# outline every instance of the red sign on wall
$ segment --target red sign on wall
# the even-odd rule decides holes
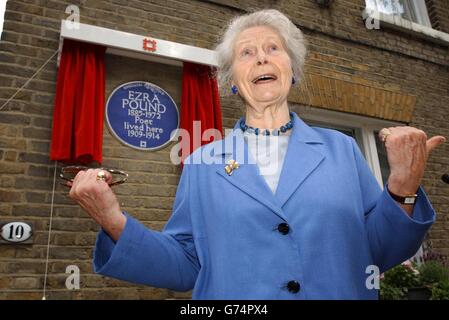
[[[148,38],[144,38],[143,41],[143,49],[144,51],[155,52],[156,50],[156,41]]]

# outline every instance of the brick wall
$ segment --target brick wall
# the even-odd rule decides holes
[[[449,8],[449,2],[447,1],[429,0],[425,0],[428,11],[429,17],[433,28],[447,33],[449,32],[449,14],[448,16]]]
[[[257,7],[273,7],[282,10],[304,31],[309,45],[306,73],[324,76],[416,97],[416,101],[411,118],[411,124],[425,130],[429,135],[442,134],[449,138],[449,127],[446,118],[449,113],[449,48],[398,31],[365,29],[361,16],[365,1],[336,0],[330,8],[319,8],[313,0],[257,1],[161,1],[113,0],[107,1],[9,0],[0,47],[0,106],[12,96],[57,50],[58,46],[60,20],[66,18],[65,9],[68,4],[78,4],[82,13],[80,22],[212,49],[225,23],[235,15]],[[56,75],[56,58],[54,57],[0,113],[0,221],[23,220],[33,222],[35,233],[33,245],[11,246],[0,245],[0,299],[13,298],[40,299],[42,294],[54,167],[48,157]],[[58,186],[55,193],[47,293],[48,298],[74,299],[95,298],[138,298],[147,299],[189,297],[189,293],[177,293],[166,290],[133,285],[92,274],[91,258],[93,245],[98,227],[87,215],[67,198],[65,188]],[[131,176],[128,184],[115,188],[122,206],[150,227],[160,229],[170,214],[180,170],[169,162],[169,148],[153,152],[141,152],[125,147],[112,137],[105,125],[104,134],[104,165],[128,170]],[[171,94],[179,107],[181,76],[180,68],[107,55],[107,95],[120,83],[133,80],[148,80],[161,86]],[[434,247],[449,255],[449,188],[444,186],[438,177],[449,168],[449,142],[431,155],[424,180],[424,185],[438,213],[438,219],[430,234]],[[449,7],[446,0],[430,0],[432,7],[428,10],[433,23],[438,20],[438,29],[449,33]],[[224,127],[231,127],[241,114],[239,99],[228,97],[222,100]],[[81,290],[70,291],[65,288],[65,268],[73,263],[81,269]],[[359,106],[358,113],[368,114],[370,106]]]

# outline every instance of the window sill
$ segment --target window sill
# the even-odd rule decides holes
[[[367,29],[380,29],[381,25],[386,28],[397,30],[444,46],[449,46],[449,34],[444,32],[439,31],[423,25],[418,24],[402,18],[396,15],[390,15],[386,14],[376,11],[364,9],[362,13],[362,16],[365,21],[365,25]]]

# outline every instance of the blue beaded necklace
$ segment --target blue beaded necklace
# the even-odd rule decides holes
[[[285,124],[278,129],[279,128],[276,128],[271,131],[267,129],[263,130],[246,125],[245,120],[246,119],[242,119],[240,122],[240,127],[243,132],[253,133],[256,135],[262,134],[267,136],[271,135],[276,136],[281,135],[279,134],[284,133],[293,128],[293,114],[294,113],[290,112],[290,121]]]

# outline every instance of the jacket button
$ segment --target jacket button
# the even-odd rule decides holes
[[[298,293],[300,290],[300,286],[299,282],[298,282],[294,280],[288,282],[287,287],[288,291],[292,293]]]
[[[287,235],[289,233],[290,229],[289,225],[286,223],[280,223],[277,228],[280,233],[284,235]]]

